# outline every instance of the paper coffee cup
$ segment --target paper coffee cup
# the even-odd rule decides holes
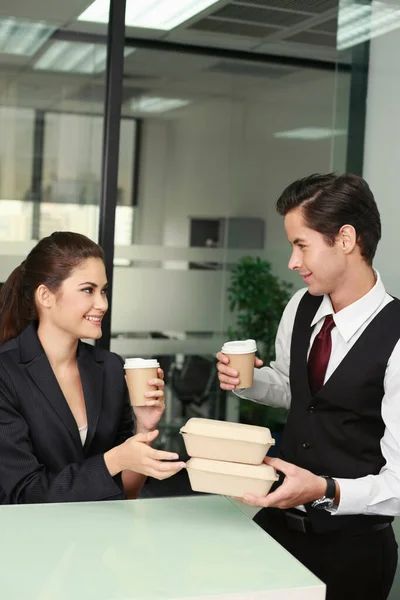
[[[157,360],[153,359],[131,358],[126,359],[124,367],[125,371],[127,384],[129,392],[130,400],[132,406],[143,406],[150,399],[145,397],[145,392],[155,391],[155,387],[148,384],[148,381],[158,377],[157,370],[160,366]]]
[[[240,388],[247,388],[253,386],[254,372],[254,363],[255,353],[257,349],[256,342],[252,339],[242,340],[226,342],[220,350],[230,358],[229,367],[239,370],[239,384],[235,387]]]

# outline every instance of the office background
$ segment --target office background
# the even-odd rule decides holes
[[[203,7],[183,22],[151,22],[152,14],[144,15],[143,27],[134,26],[136,2],[127,2],[125,39],[123,29],[123,0],[111,3],[113,19],[109,24],[108,2],[53,2],[49,7],[38,0],[15,2],[7,0],[0,5],[0,130],[0,211],[1,281],[37,239],[59,228],[77,230],[96,239],[100,229],[113,285],[111,330],[105,332],[102,343],[123,354],[216,353],[232,320],[227,307],[228,266],[244,255],[262,256],[271,262],[276,275],[299,286],[297,278],[287,270],[288,251],[281,220],[274,207],[275,199],[288,182],[308,172],[346,169],[352,72],[352,49],[336,52],[337,0],[276,0],[231,2],[204,0],[196,5]],[[107,46],[111,58],[108,71],[106,62]],[[169,337],[150,336],[152,331]]]
[[[391,294],[400,294],[396,261],[399,115],[400,67],[396,58],[400,47],[400,0],[203,0],[183,15],[167,13],[173,2],[160,2],[157,12],[140,12],[141,1],[63,0],[1,0],[0,11],[0,281],[4,280],[39,238],[61,228],[78,231],[100,241],[105,248],[112,291],[111,323],[107,323],[102,344],[121,354],[158,356],[164,358],[167,371],[173,365],[204,368],[196,409],[202,414],[235,417],[234,401],[222,398],[212,374],[212,357],[225,339],[232,320],[227,301],[230,267],[243,255],[259,256],[271,262],[275,275],[300,287],[299,279],[287,270],[288,248],[281,221],[273,206],[278,195],[289,182],[308,173],[347,170],[364,175],[374,191],[382,215],[384,236],[375,262]],[[168,419],[186,414],[185,398],[182,403]]]

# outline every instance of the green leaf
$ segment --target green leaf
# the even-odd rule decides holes
[[[276,333],[282,313],[291,295],[292,287],[290,283],[281,280],[272,273],[272,267],[269,262],[257,257],[243,256],[232,270],[228,294],[229,310],[232,312],[236,311],[236,332],[229,331],[230,337],[239,336],[243,338],[254,338],[264,350],[261,357],[267,363],[274,358],[273,354],[274,350]]]

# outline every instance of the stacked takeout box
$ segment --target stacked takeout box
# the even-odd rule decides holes
[[[275,443],[268,428],[215,420],[198,418],[191,418],[181,429],[187,452],[191,458],[186,464],[192,490],[196,491],[240,497],[249,494],[260,496],[268,493],[272,485],[278,478],[274,468],[262,462],[269,449]]]

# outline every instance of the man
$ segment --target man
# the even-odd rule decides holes
[[[278,459],[266,458],[264,462],[275,467],[282,475],[283,483],[265,497],[245,496],[244,501],[262,509],[254,520],[327,584],[327,600],[385,600],[388,596],[397,567],[397,548],[391,525],[394,516],[400,513],[400,302],[387,294],[378,273],[371,267],[381,232],[380,216],[372,193],[364,180],[354,175],[316,174],[294,182],[282,194],[277,203],[277,211],[284,216],[286,233],[292,248],[289,268],[299,273],[307,287],[296,293],[285,309],[276,337],[276,360],[268,367],[256,368],[253,387],[234,391],[242,397],[273,406],[284,406],[290,409]],[[220,385],[225,391],[240,387],[240,374],[229,366],[229,359],[220,352],[217,356]],[[262,362],[256,358],[254,367],[262,367]]]

